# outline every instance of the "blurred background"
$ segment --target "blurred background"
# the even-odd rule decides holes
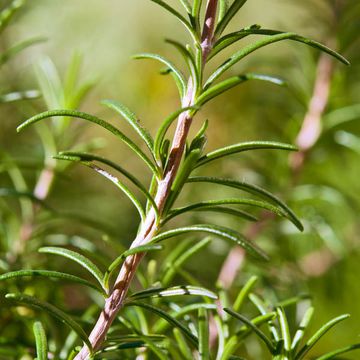
[[[297,144],[301,150],[297,155],[274,151],[259,151],[215,163],[200,169],[199,174],[218,174],[255,183],[277,194],[288,203],[304,223],[305,230],[302,234],[291,224],[259,212],[260,223],[252,225],[237,219],[222,218],[211,214],[179,217],[179,225],[211,218],[216,223],[231,226],[246,234],[269,252],[272,261],[267,264],[250,262],[243,258],[241,251],[231,250],[240,271],[233,277],[224,270],[234,297],[240,285],[254,273],[261,277],[260,292],[276,300],[302,293],[311,293],[316,311],[314,328],[340,313],[349,313],[353,316],[336,331],[330,332],[317,348],[318,352],[358,341],[360,312],[360,224],[359,220],[360,198],[360,44],[358,32],[360,28],[360,3],[356,0],[309,0],[298,2],[290,0],[251,0],[232,23],[232,30],[256,24],[264,27],[296,32],[327,44],[344,55],[352,64],[348,67],[299,43],[285,42],[274,44],[248,57],[231,71],[235,74],[253,71],[278,76],[286,80],[287,86],[281,87],[261,82],[249,82],[220,97],[205,107],[194,123],[193,132],[197,131],[205,119],[209,119],[207,151],[239,141],[268,140]],[[17,135],[16,126],[34,114],[51,108],[74,107],[108,120],[130,134],[132,129],[99,103],[103,99],[117,99],[134,111],[153,135],[162,119],[180,106],[174,85],[168,76],[161,75],[158,63],[132,60],[130,56],[140,52],[157,52],[178,63],[171,47],[164,43],[164,38],[183,39],[187,36],[177,22],[154,3],[144,0],[51,0],[31,0],[18,12],[1,35],[0,47],[3,51],[13,45],[35,37],[37,42],[1,65],[0,86],[1,94],[33,90],[39,90],[48,94],[35,99],[15,101],[2,97],[0,135],[0,151],[4,161],[0,171],[0,187],[11,187],[15,177],[20,188],[34,189],[47,154],[72,148],[77,144],[86,144],[86,148],[120,163],[124,167],[133,171],[145,182],[149,181],[150,175],[124,145],[97,127],[79,121],[70,126],[65,122],[66,136],[58,129],[55,146],[44,147],[44,131],[31,128]],[[34,253],[41,244],[72,244],[92,253],[99,247],[109,259],[114,249],[106,247],[106,236],[116,240],[119,248],[128,246],[136,233],[138,217],[128,200],[117,189],[100,177],[81,167],[48,163],[56,169],[54,182],[45,197],[48,204],[59,211],[101,221],[107,231],[97,230],[71,218],[54,220],[41,239],[33,240],[21,257],[15,256],[11,268],[33,265],[45,260]],[[185,267],[209,288],[214,288],[231,248],[221,240],[215,240]],[[12,237],[26,230],[15,219],[24,215],[24,205],[7,198],[1,199],[2,241],[1,271],[8,271],[11,260],[8,255]],[[232,196],[233,192],[220,187],[218,191],[194,184],[187,185],[179,205],[202,199]],[[76,309],[86,308],[89,298],[69,286],[59,297],[67,299],[67,306]],[[79,70],[78,82],[69,80],[68,95],[64,96],[56,85],[70,73],[70,66]],[[18,335],[19,331],[15,324],[10,325],[0,313],[0,328]],[[25,183],[21,183],[11,162],[18,164]],[[225,57],[210,61],[210,69],[220,63]],[[40,224],[48,215],[38,214]],[[346,358],[359,359],[356,354]],[[176,7],[177,1],[168,1]]]

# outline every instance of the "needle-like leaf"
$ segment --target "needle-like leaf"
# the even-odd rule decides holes
[[[237,189],[244,191],[263,198],[273,203],[282,209],[286,215],[287,218],[291,220],[298,229],[302,231],[303,227],[300,221],[295,214],[283,201],[273,194],[262,188],[256,185],[251,184],[244,181],[239,181],[231,179],[218,178],[214,177],[199,177],[191,177],[186,181],[189,183],[205,182],[209,183],[213,183]]]
[[[163,310],[157,307],[155,307],[146,303],[141,302],[137,301],[133,301],[125,305],[130,306],[136,306],[141,307],[149,311],[154,313],[159,316],[165,320],[170,324],[175,327],[176,327],[190,340],[192,344],[196,347],[198,346],[198,340],[196,336],[192,334],[190,330],[180,322]]]
[[[163,1],[161,0],[151,0],[159,5],[175,16],[185,27],[188,31],[195,43],[197,43],[198,39],[198,37],[191,24],[178,12],[170,6]]]
[[[41,120],[50,118],[59,117],[80,118],[85,120],[96,124],[104,128],[112,133],[119,138],[141,158],[151,170],[154,174],[159,175],[159,171],[155,164],[150,160],[138,146],[118,129],[109,123],[95,116],[82,112],[74,110],[51,110],[36,115],[26,121],[16,128],[18,132],[19,132],[31,125],[36,123]]]
[[[88,281],[79,277],[69,274],[55,271],[43,270],[21,270],[7,273],[0,275],[0,281],[25,277],[40,277],[55,278],[76,283],[87,286],[99,292],[104,295],[104,291],[103,289]]]
[[[285,351],[289,352],[291,349],[291,337],[288,322],[284,310],[280,307],[276,309],[280,326],[281,333]]]
[[[28,90],[26,91],[20,91],[12,92],[0,95],[0,103],[6,103],[24,100],[28,100],[35,99],[39,98],[41,95],[39,91],[37,90]]]
[[[340,322],[345,320],[349,318],[351,316],[348,314],[344,314],[333,319],[328,322],[319,329],[306,343],[300,350],[297,355],[296,354],[295,360],[299,360],[304,358],[304,357],[310,350],[320,339],[320,338],[326,334],[329,330]]]
[[[92,169],[104,177],[109,180],[127,196],[133,204],[137,210],[142,221],[146,220],[145,219],[145,213],[143,208],[140,202],[128,187],[121,181],[115,176],[89,161],[80,161],[80,163]],[[78,157],[68,156],[69,155],[59,154],[55,158],[63,160],[74,161],[79,161]]]
[[[0,32],[4,30],[4,29],[15,14],[25,3],[25,0],[13,0],[9,5],[0,12]]]
[[[210,358],[210,354],[209,333],[209,325],[208,314],[205,308],[200,308],[198,312],[199,326],[198,324],[199,342],[199,352],[200,360],[209,360]]]
[[[282,41],[288,39],[304,43],[310,46],[318,49],[327,53],[332,56],[336,58],[340,61],[348,65],[349,63],[344,57],[322,44],[317,42],[298,35],[294,33],[290,32],[284,32],[274,31],[272,35],[269,36],[264,39],[246,46],[241,49],[234,54],[227,60],[223,64],[219,66],[215,72],[210,76],[205,85],[205,88],[207,88],[220,76],[227,70],[237,63],[242,59],[253,52],[261,48],[276,42]]]
[[[285,212],[280,208],[273,205],[267,202],[250,199],[240,198],[229,198],[231,199],[226,199],[205,201],[193,204],[179,208],[176,208],[169,212],[169,215],[164,219],[163,223],[167,222],[171,219],[175,217],[184,213],[196,210],[209,208],[213,209],[217,206],[225,205],[230,204],[241,205],[245,205],[257,207],[270,211],[279,216],[287,217]]]
[[[186,285],[182,286],[179,286],[164,288],[165,287],[153,288],[148,289],[132,294],[129,301],[143,299],[151,297],[167,297],[184,295],[201,296],[213,299],[217,299],[217,295],[214,293],[204,288]]]
[[[58,154],[55,158],[64,160],[84,162],[95,161],[102,163],[118,171],[134,184],[145,196],[149,201],[154,208],[158,215],[158,211],[157,206],[153,198],[149,193],[145,187],[138,179],[126,170],[119,165],[112,161],[108,159],[101,157],[97,155],[83,152],[70,151],[66,151]]]
[[[348,346],[338,349],[316,358],[316,360],[326,360],[337,359],[339,355],[359,349],[360,349],[360,343],[358,344],[356,344]]]
[[[103,279],[103,274],[95,264],[89,259],[83,255],[71,250],[65,248],[59,247],[43,247],[39,249],[40,253],[50,254],[62,256],[71,260],[79,264],[80,265],[93,275],[105,291],[107,290],[104,287],[102,279]]]
[[[233,308],[236,312],[240,312],[238,311],[241,310],[243,304],[252,289],[255,285],[258,280],[258,277],[256,276],[252,276],[246,283],[242,288],[237,297],[234,303]]]
[[[234,0],[233,2],[220,21],[217,25],[215,30],[214,37],[217,38],[221,35],[224,30],[231,20],[245,3],[246,3],[247,0]]]
[[[221,238],[234,242],[242,247],[246,250],[252,255],[256,257],[261,259],[268,260],[268,256],[260,249],[254,244],[247,240],[244,236],[233,230],[220,226],[204,224],[195,225],[167,231],[160,234],[154,237],[152,241],[159,242],[176,236],[181,235],[188,233],[204,232],[215,235]]]
[[[291,346],[291,349],[294,350],[297,348],[300,343],[311,320],[314,312],[314,308],[310,307],[305,313],[294,336]]]
[[[112,109],[118,113],[130,124],[143,140],[147,146],[153,156],[154,142],[148,130],[143,127],[140,122],[136,115],[131,112],[128,108],[119,102],[114,100],[104,100],[100,103]]]
[[[201,157],[198,162],[196,166],[197,167],[201,166],[209,162],[220,158],[226,156],[238,153],[245,151],[253,150],[266,149],[273,149],[291,151],[297,151],[296,147],[292,145],[277,142],[263,141],[253,141],[249,142],[245,142],[232,145],[222,148],[213,151]]]
[[[87,335],[80,325],[75,322],[72,318],[63,311],[59,309],[53,305],[30,296],[23,294],[18,294],[12,293],[5,296],[8,299],[32,308],[43,310],[55,317],[62,322],[68,326],[77,333],[77,334],[83,341],[88,347],[92,354],[92,348],[91,344]]]
[[[268,339],[266,335],[252,322],[248,319],[242,315],[233,311],[230,309],[224,308],[224,311],[228,313],[232,316],[246,324],[247,326],[251,328],[254,332],[264,343],[267,347],[271,353],[274,353],[275,349],[270,339]]]
[[[33,332],[35,337],[36,347],[36,355],[37,355],[36,359],[39,360],[47,360],[48,358],[48,350],[47,339],[44,327],[40,321],[36,321],[33,325]]]
[[[218,96],[226,91],[235,87],[238,85],[250,80],[259,80],[269,82],[278,85],[283,85],[286,83],[282,79],[271,76],[261,74],[249,73],[248,74],[240,75],[232,77],[213,86],[209,88],[205,91],[197,98],[196,103],[199,107],[203,105],[212,99]]]

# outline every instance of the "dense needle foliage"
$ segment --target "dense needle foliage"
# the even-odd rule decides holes
[[[231,217],[261,225],[271,214],[289,221],[301,232],[304,228],[302,221],[279,197],[256,184],[212,172],[208,164],[260,150],[253,155],[267,151],[282,150],[296,154],[289,157],[292,170],[288,183],[292,182],[303,169],[306,155],[319,137],[318,131],[311,143],[303,142],[300,131],[296,146],[276,141],[247,141],[224,146],[209,152],[206,148],[212,118],[196,124],[197,118],[205,104],[231,89],[253,80],[268,82],[273,86],[286,85],[283,80],[268,74],[248,72],[228,77],[229,70],[256,51],[274,43],[289,40],[315,48],[338,61],[349,64],[343,56],[329,47],[295,33],[264,28],[256,24],[226,34],[228,25],[245,4],[245,0],[195,1],[180,0],[181,11],[164,1],[153,0],[185,27],[189,36],[189,45],[170,38],[165,40],[179,58],[174,63],[161,55],[150,53],[135,54],[135,59],[149,59],[162,63],[161,73],[172,77],[179,93],[179,108],[163,120],[156,131],[146,129],[146,119],[141,120],[119,100],[103,100],[101,104],[110,109],[130,126],[134,135],[127,135],[118,124],[114,125],[102,117],[78,110],[92,86],[92,82],[79,83],[81,56],[74,56],[62,81],[52,61],[42,60],[36,68],[40,92],[33,90],[6,93],[0,97],[2,102],[27,101],[42,96],[49,110],[34,115],[17,128],[21,132],[34,125],[44,152],[43,165],[17,161],[7,154],[2,154],[2,169],[8,176],[12,184],[0,188],[1,202],[1,282],[7,305],[1,315],[6,321],[9,336],[0,337],[0,355],[6,359],[26,357],[72,359],[94,358],[99,359],[135,358],[144,359],[234,359],[257,358],[246,345],[250,339],[258,338],[257,352],[264,358],[296,360],[305,359],[319,339],[349,315],[341,315],[329,321],[312,334],[305,336],[315,308],[309,305],[309,296],[302,294],[286,300],[274,300],[272,296],[256,292],[257,277],[253,276],[237,291],[219,281],[218,286],[202,286],[201,280],[183,267],[192,256],[199,256],[217,237],[239,248],[256,264],[266,261],[271,262],[271,256],[253,241],[253,236],[245,236],[234,227],[219,225],[216,216],[223,220]],[[133,242],[124,247],[117,239],[116,225],[86,215],[54,208],[47,201],[56,177],[65,176],[65,171],[73,164],[80,164],[108,180],[125,195],[136,210],[138,226]],[[100,129],[113,135],[119,147],[127,147],[143,164],[143,173],[149,173],[151,178],[145,185],[142,175],[131,172],[114,160],[97,155],[94,151],[102,145],[99,141],[82,143],[79,139],[83,130],[79,120],[94,124]],[[73,314],[62,303],[62,283],[87,289],[87,310]],[[59,224],[78,222],[103,238],[95,244],[80,237],[71,238],[58,232]],[[3,64],[22,50],[44,40],[37,37],[13,46],[3,52],[2,59]],[[12,1],[2,8],[0,31],[4,28],[24,2]],[[181,196],[188,186],[198,190],[200,183],[208,188],[200,202],[190,197],[184,202]],[[317,356],[318,360],[333,359],[360,346],[355,344]],[[35,186],[29,189],[24,173],[28,168],[35,171]],[[218,199],[211,196],[219,187],[231,191],[231,196]],[[181,220],[183,214],[215,214],[204,222],[197,222],[198,215]],[[11,327],[18,324],[24,325],[24,340],[12,334]],[[236,51],[213,67],[217,57],[227,51],[232,44]],[[351,134],[341,133],[336,136],[344,145]],[[17,213],[12,210],[15,198],[20,209]],[[302,191],[317,195],[317,189],[309,188]],[[160,254],[155,261],[146,259],[156,253]],[[199,129],[194,134],[189,130],[193,124]],[[57,330],[57,320],[65,326]],[[71,287],[66,297],[71,299]],[[78,267],[67,267],[72,262]],[[211,59],[210,72],[207,65]]]

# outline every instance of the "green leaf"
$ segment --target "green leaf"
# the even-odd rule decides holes
[[[196,304],[192,304],[184,306],[174,311],[170,312],[170,315],[175,318],[183,317],[188,314],[194,311],[198,311],[201,307],[202,308],[210,310],[216,310],[217,308],[215,304],[201,303],[194,303]],[[153,327],[153,331],[157,333],[162,332],[164,332],[167,328],[169,324],[169,323],[165,321],[161,319],[155,323]]]
[[[316,358],[316,360],[328,360],[337,358],[337,356],[345,353],[350,352],[355,350],[360,349],[360,343],[358,344],[356,344],[348,346],[338,349]]]
[[[255,285],[258,280],[258,277],[256,276],[252,276],[246,283],[242,288],[235,300],[233,307],[236,312],[239,312],[243,305],[250,292]]]
[[[143,245],[132,248],[131,248],[123,253],[114,260],[109,267],[106,272],[104,276],[104,282],[106,289],[109,285],[109,281],[114,271],[128,256],[137,254],[145,252],[162,250],[164,246],[151,244],[149,245]]]
[[[176,17],[185,27],[188,31],[195,43],[199,42],[198,41],[198,37],[196,33],[193,29],[191,24],[178,12],[170,6],[163,1],[161,0],[151,0],[151,1],[156,3],[165,9]]]
[[[275,349],[270,339],[268,339],[266,335],[252,322],[242,315],[231,310],[232,309],[224,308],[224,311],[228,313],[232,316],[246,324],[249,328],[251,328],[254,332],[264,343],[267,347],[271,353],[274,353]]]
[[[37,354],[36,360],[47,360],[48,358],[48,349],[46,333],[42,324],[40,321],[36,321],[33,325],[33,332],[35,337],[36,347],[36,356]]]
[[[153,206],[158,215],[158,209],[156,204],[153,198],[149,193],[145,187],[138,179],[119,165],[108,159],[101,157],[97,155],[83,152],[69,151],[61,152],[54,158],[65,160],[85,162],[92,161],[97,161],[106,165],[118,171],[123,175],[137,187],[145,196]]]
[[[51,118],[56,117],[62,117],[66,116],[72,118],[80,118],[85,120],[96,124],[102,127],[112,133],[119,138],[141,158],[151,170],[154,174],[159,175],[159,170],[154,164],[143,152],[135,143],[126,136],[118,129],[109,123],[95,116],[82,112],[74,110],[50,110],[52,111],[47,111],[34,116],[23,123],[17,127],[17,131],[19,132],[31,125],[38,122],[43,119]]]
[[[159,308],[153,306],[146,303],[134,301],[125,305],[130,306],[136,306],[141,307],[149,311],[154,313],[159,316],[165,320],[171,325],[179,329],[191,342],[196,348],[198,344],[198,340],[196,336],[192,334],[190,330],[180,322],[166,312]]]
[[[288,323],[285,312],[284,311],[280,306],[276,309],[278,316],[278,318],[280,326],[281,333],[284,344],[284,348],[287,352],[291,350],[291,336]]]
[[[191,351],[191,350],[187,344],[185,339],[183,335],[179,329],[178,328],[174,328],[173,331],[174,336],[176,340],[176,342],[182,355],[185,360],[193,360],[193,355]]]
[[[185,107],[178,110],[169,115],[161,124],[159,129],[156,135],[154,143],[154,150],[157,159],[160,159],[161,146],[162,144],[167,131],[173,122],[177,119],[179,115],[186,111],[189,111],[198,109],[198,107],[192,106],[188,107]]]
[[[106,291],[102,281],[103,277],[102,273],[96,265],[89,259],[81,254],[74,251],[59,247],[43,247],[38,250],[41,254],[42,253],[57,255],[62,256],[71,260],[79,264],[80,265],[93,275],[105,291]]]
[[[192,10],[192,8],[188,0],[179,0],[181,4],[182,4],[184,8],[187,12],[189,14],[191,14]]]
[[[169,68],[177,86],[181,99],[185,95],[186,91],[186,82],[184,76],[180,70],[171,62],[165,58],[157,54],[146,53],[142,53],[134,56],[134,59],[152,59],[157,60],[164,64]]]
[[[326,334],[329,330],[340,322],[350,317],[350,315],[349,314],[345,314],[331,320],[321,327],[306,343],[300,350],[297,355],[296,354],[295,360],[299,360],[304,358],[304,357],[310,350],[320,339],[320,338]]]
[[[283,201],[273,194],[262,188],[256,185],[251,184],[244,181],[239,181],[231,179],[218,178],[214,177],[202,177],[190,177],[187,182],[190,183],[202,182],[213,183],[237,189],[242,190],[249,193],[266,199],[275,204],[283,210],[287,218],[292,221],[297,228],[301,231],[303,231],[303,226],[300,221],[294,213]]]
[[[300,343],[311,320],[314,312],[314,308],[310,307],[305,313],[294,336],[291,346],[291,349],[294,350],[297,348]]]
[[[219,205],[233,204],[240,205],[244,205],[258,207],[270,211],[279,216],[286,217],[288,216],[282,209],[271,204],[267,202],[250,199],[240,198],[229,198],[231,199],[212,200],[196,203],[186,206],[180,208],[176,208],[169,212],[169,214],[163,221],[163,225],[171,219],[184,213],[196,210],[202,209],[206,209],[209,207],[212,209],[216,208]]]
[[[250,292],[249,297],[250,301],[253,303],[262,315],[267,315],[268,313],[266,306],[263,300],[259,297],[256,295]],[[268,326],[271,334],[276,343],[280,341],[280,337],[276,328],[272,320],[268,321]]]
[[[37,90],[28,90],[26,91],[21,91],[13,92],[1,95],[0,96],[0,103],[6,103],[18,101],[36,99],[40,97],[41,95],[39,91]]]
[[[220,0],[219,3],[219,10],[218,19],[218,23],[220,23],[222,19],[223,19],[229,8],[229,0]]]
[[[247,0],[234,0],[234,1],[230,7],[226,12],[219,23],[217,24],[214,35],[215,38],[218,38],[222,33],[231,20],[245,3],[246,3]]]
[[[137,210],[141,219],[141,221],[145,221],[146,216],[141,204],[137,198],[125,184],[119,180],[119,178],[113,175],[96,165],[91,162],[85,161],[80,161],[80,163],[90,168],[110,181],[126,195],[130,200],[133,204]],[[54,157],[57,159],[72,161],[79,161],[80,158],[61,154]]]
[[[34,37],[29,39],[28,39],[17,44],[4,51],[0,56],[0,67],[12,58],[21,52],[29,47],[43,42],[47,40],[46,38],[42,37]]]
[[[4,30],[4,29],[15,14],[25,3],[25,0],[13,0],[6,8],[1,11],[0,16],[0,32]]]
[[[55,271],[41,270],[20,270],[0,275],[0,281],[17,278],[28,277],[40,277],[57,278],[63,280],[72,282],[87,286],[91,288],[96,290],[104,295],[104,291],[100,288],[92,283],[79,277],[69,274]]]
[[[202,0],[193,0],[192,15],[193,18],[195,22],[195,27],[200,37],[200,30],[201,32],[200,25],[200,17],[202,2]]]
[[[130,301],[134,300],[138,300],[151,297],[161,297],[182,296],[187,295],[196,296],[200,296],[207,297],[213,299],[217,299],[217,295],[214,293],[204,288],[200,287],[184,285],[184,286],[167,287],[163,287],[151,288],[132,294],[129,300]]]
[[[177,41],[169,39],[166,39],[166,42],[172,45],[177,49],[184,59],[187,65],[190,72],[193,83],[194,88],[197,90],[200,84],[200,75],[197,68],[196,61],[193,55],[189,50],[189,49]]]
[[[283,85],[286,83],[282,79],[262,74],[248,73],[249,74],[240,75],[232,77],[213,86],[209,88],[205,91],[198,97],[196,101],[196,105],[201,106],[203,105],[212,99],[218,96],[226,91],[235,87],[238,85],[250,80],[259,80],[269,82],[278,85]]]
[[[12,293],[10,294],[6,294],[5,297],[10,300],[23,304],[32,308],[43,310],[56,318],[68,326],[77,333],[77,334],[88,347],[92,354],[92,347],[88,337],[84,330],[68,315],[64,312],[53,305],[30,296],[23,294],[18,294]]]
[[[263,141],[252,141],[250,142],[245,142],[232,145],[221,148],[213,151],[207,154],[200,158],[196,167],[201,166],[211,161],[233,154],[239,153],[245,151],[263,149],[272,149],[292,151],[297,151],[296,147],[292,145],[277,142]]]
[[[268,260],[268,256],[260,249],[257,246],[246,239],[242,235],[235,231],[221,226],[202,224],[195,225],[176,229],[164,232],[154,237],[152,241],[159,242],[179,235],[188,234],[186,233],[204,232],[209,233],[225,239],[234,242],[249,252],[249,254],[261,259]]]
[[[209,324],[208,315],[206,309],[202,308],[200,308],[198,312],[199,330],[198,328],[199,338],[199,352],[200,360],[209,360],[210,358],[210,354],[209,333]]]
[[[104,100],[100,103],[112,109],[118,113],[130,124],[143,140],[152,154],[153,155],[154,142],[148,130],[143,127],[140,123],[139,119],[129,109],[119,102],[112,100]]]
[[[210,76],[205,85],[205,88],[207,88],[220,76],[227,70],[237,63],[242,59],[253,52],[261,48],[276,42],[282,41],[288,39],[304,43],[310,46],[314,47],[323,51],[336,58],[345,64],[350,64],[346,59],[336,52],[321,44],[317,42],[303,37],[291,32],[282,32],[274,31],[273,35],[269,36],[264,39],[246,46],[241,49],[234,54],[227,60],[223,64],[219,66],[215,72]],[[257,30],[260,32],[263,30]]]

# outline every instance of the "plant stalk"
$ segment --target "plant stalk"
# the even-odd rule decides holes
[[[112,290],[107,298],[103,309],[89,337],[94,352],[99,350],[106,337],[108,330],[122,307],[132,280],[145,253],[139,253],[127,257],[121,268]],[[170,151],[168,160],[163,177],[159,182],[155,198],[155,202],[158,208],[161,217],[166,201],[170,193],[171,187],[176,177],[182,159],[185,151],[186,142],[192,122],[193,118],[190,112],[184,112],[179,116]],[[213,44],[213,36],[216,12],[218,4],[218,0],[208,0],[201,41],[202,57],[202,66],[203,68]],[[157,222],[153,208],[148,214],[137,236],[131,245],[132,248],[150,242],[160,229]],[[188,82],[188,87],[186,96],[182,101],[182,106],[192,106],[195,102],[196,92],[191,77]],[[90,354],[88,347],[85,344],[75,358],[75,360],[84,360],[89,358]]]

